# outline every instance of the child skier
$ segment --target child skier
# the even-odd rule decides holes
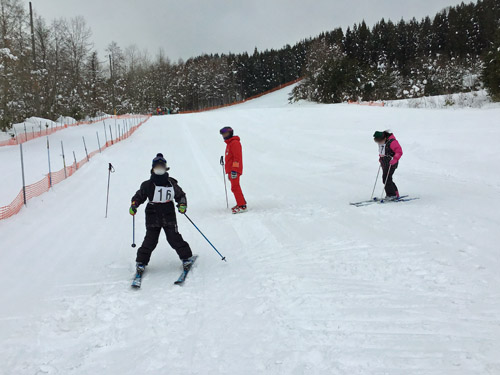
[[[148,202],[145,210],[146,214],[146,234],[143,242],[137,253],[136,264],[137,271],[142,273],[149,262],[152,252],[156,248],[162,228],[166,235],[168,243],[175,250],[182,261],[184,269],[189,268],[192,262],[192,252],[188,243],[184,241],[180,233],[178,232],[175,209],[173,199],[177,202],[178,211],[183,215],[187,209],[187,202],[185,194],[175,179],[169,177],[167,163],[162,154],[158,153],[156,157],[153,159],[150,179],[142,183],[140,188],[132,198],[131,206],[129,211],[131,215],[135,215],[139,206],[147,200]]]
[[[242,149],[239,136],[234,136],[234,130],[230,127],[225,127],[220,130],[220,133],[223,137],[226,144],[227,144],[225,154],[225,171],[228,176],[231,183],[231,190],[235,197],[237,205],[232,208],[232,214],[243,213],[247,211],[247,204],[240,185],[240,178],[243,172]]]
[[[393,134],[388,131],[376,131],[373,136],[375,141],[379,146],[379,159],[383,171],[382,180],[385,185],[385,190],[388,200],[399,199],[399,192],[397,187],[393,180],[393,175],[398,166],[398,163],[403,154],[402,148]]]

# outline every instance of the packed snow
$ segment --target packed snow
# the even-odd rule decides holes
[[[436,374],[500,374],[500,289],[499,227],[500,191],[499,108],[451,110],[365,107],[353,105],[288,104],[289,88],[230,108],[196,114],[153,117],[130,138],[106,150],[50,192],[28,202],[18,215],[0,222],[1,254],[0,363],[1,374],[308,374]],[[130,290],[137,250],[132,248],[132,220],[128,212],[131,197],[148,176],[154,154],[163,152],[174,176],[188,195],[188,214],[227,259],[225,264],[186,219],[178,214],[179,230],[199,257],[183,288],[172,284],[181,272],[181,263],[163,237],[152,258],[140,290]],[[421,199],[409,202],[353,207],[348,202],[369,199],[378,167],[377,148],[372,139],[372,132],[391,128],[405,151],[394,178],[402,193]],[[232,216],[226,208],[220,158],[225,149],[218,129],[230,125],[242,139],[244,158],[242,184],[250,212]],[[1,184],[2,197],[19,185],[17,160],[8,159],[12,174]],[[104,219],[109,161],[117,168],[111,176],[108,219]],[[143,206],[136,217],[138,245],[145,232]],[[57,135],[74,137],[69,129]],[[380,195],[383,187],[379,181],[375,194]],[[3,169],[6,155],[0,154]]]

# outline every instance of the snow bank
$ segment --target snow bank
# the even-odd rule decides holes
[[[13,124],[12,128],[5,132],[0,132],[0,141],[11,139],[13,135],[17,134],[21,134],[25,132],[30,134],[33,133],[43,133],[46,128],[51,128],[60,127],[66,124],[75,124],[79,121],[69,116],[61,116],[55,121],[39,117],[33,117],[27,118],[24,122],[20,123]],[[98,120],[102,118],[109,117],[109,115],[105,115],[97,117],[87,117],[84,121],[93,121]]]
[[[385,101],[386,106],[404,108],[424,108],[428,109],[457,108],[492,108],[499,107],[500,104],[492,103],[491,99],[485,89],[479,91],[449,95],[434,96],[411,99]]]

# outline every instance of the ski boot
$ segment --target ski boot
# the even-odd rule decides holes
[[[236,206],[232,208],[232,213],[235,214],[243,213],[247,211],[247,206],[245,205],[241,205],[243,206]]]
[[[192,258],[193,257],[191,257],[187,259],[183,259],[182,261],[183,265],[183,269],[185,270],[189,270],[189,269],[192,265],[194,262]]]
[[[136,270],[137,272],[142,274],[145,270],[146,265],[140,262],[137,262],[136,265]]]

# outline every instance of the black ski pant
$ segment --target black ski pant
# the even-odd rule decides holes
[[[396,185],[393,180],[393,174],[394,174],[396,170],[398,165],[396,164],[391,166],[389,164],[385,165],[382,165],[383,170],[382,179],[382,183],[386,183],[385,188],[386,195],[389,197],[396,196],[398,191],[398,189]]]
[[[182,236],[178,231],[176,223],[170,223],[162,227],[147,227],[145,238],[140,248],[138,249],[136,261],[146,265],[148,264],[152,253],[157,245],[162,228],[164,230],[168,243],[177,253],[181,260],[190,258],[192,256],[192,252],[188,243],[183,240]]]

